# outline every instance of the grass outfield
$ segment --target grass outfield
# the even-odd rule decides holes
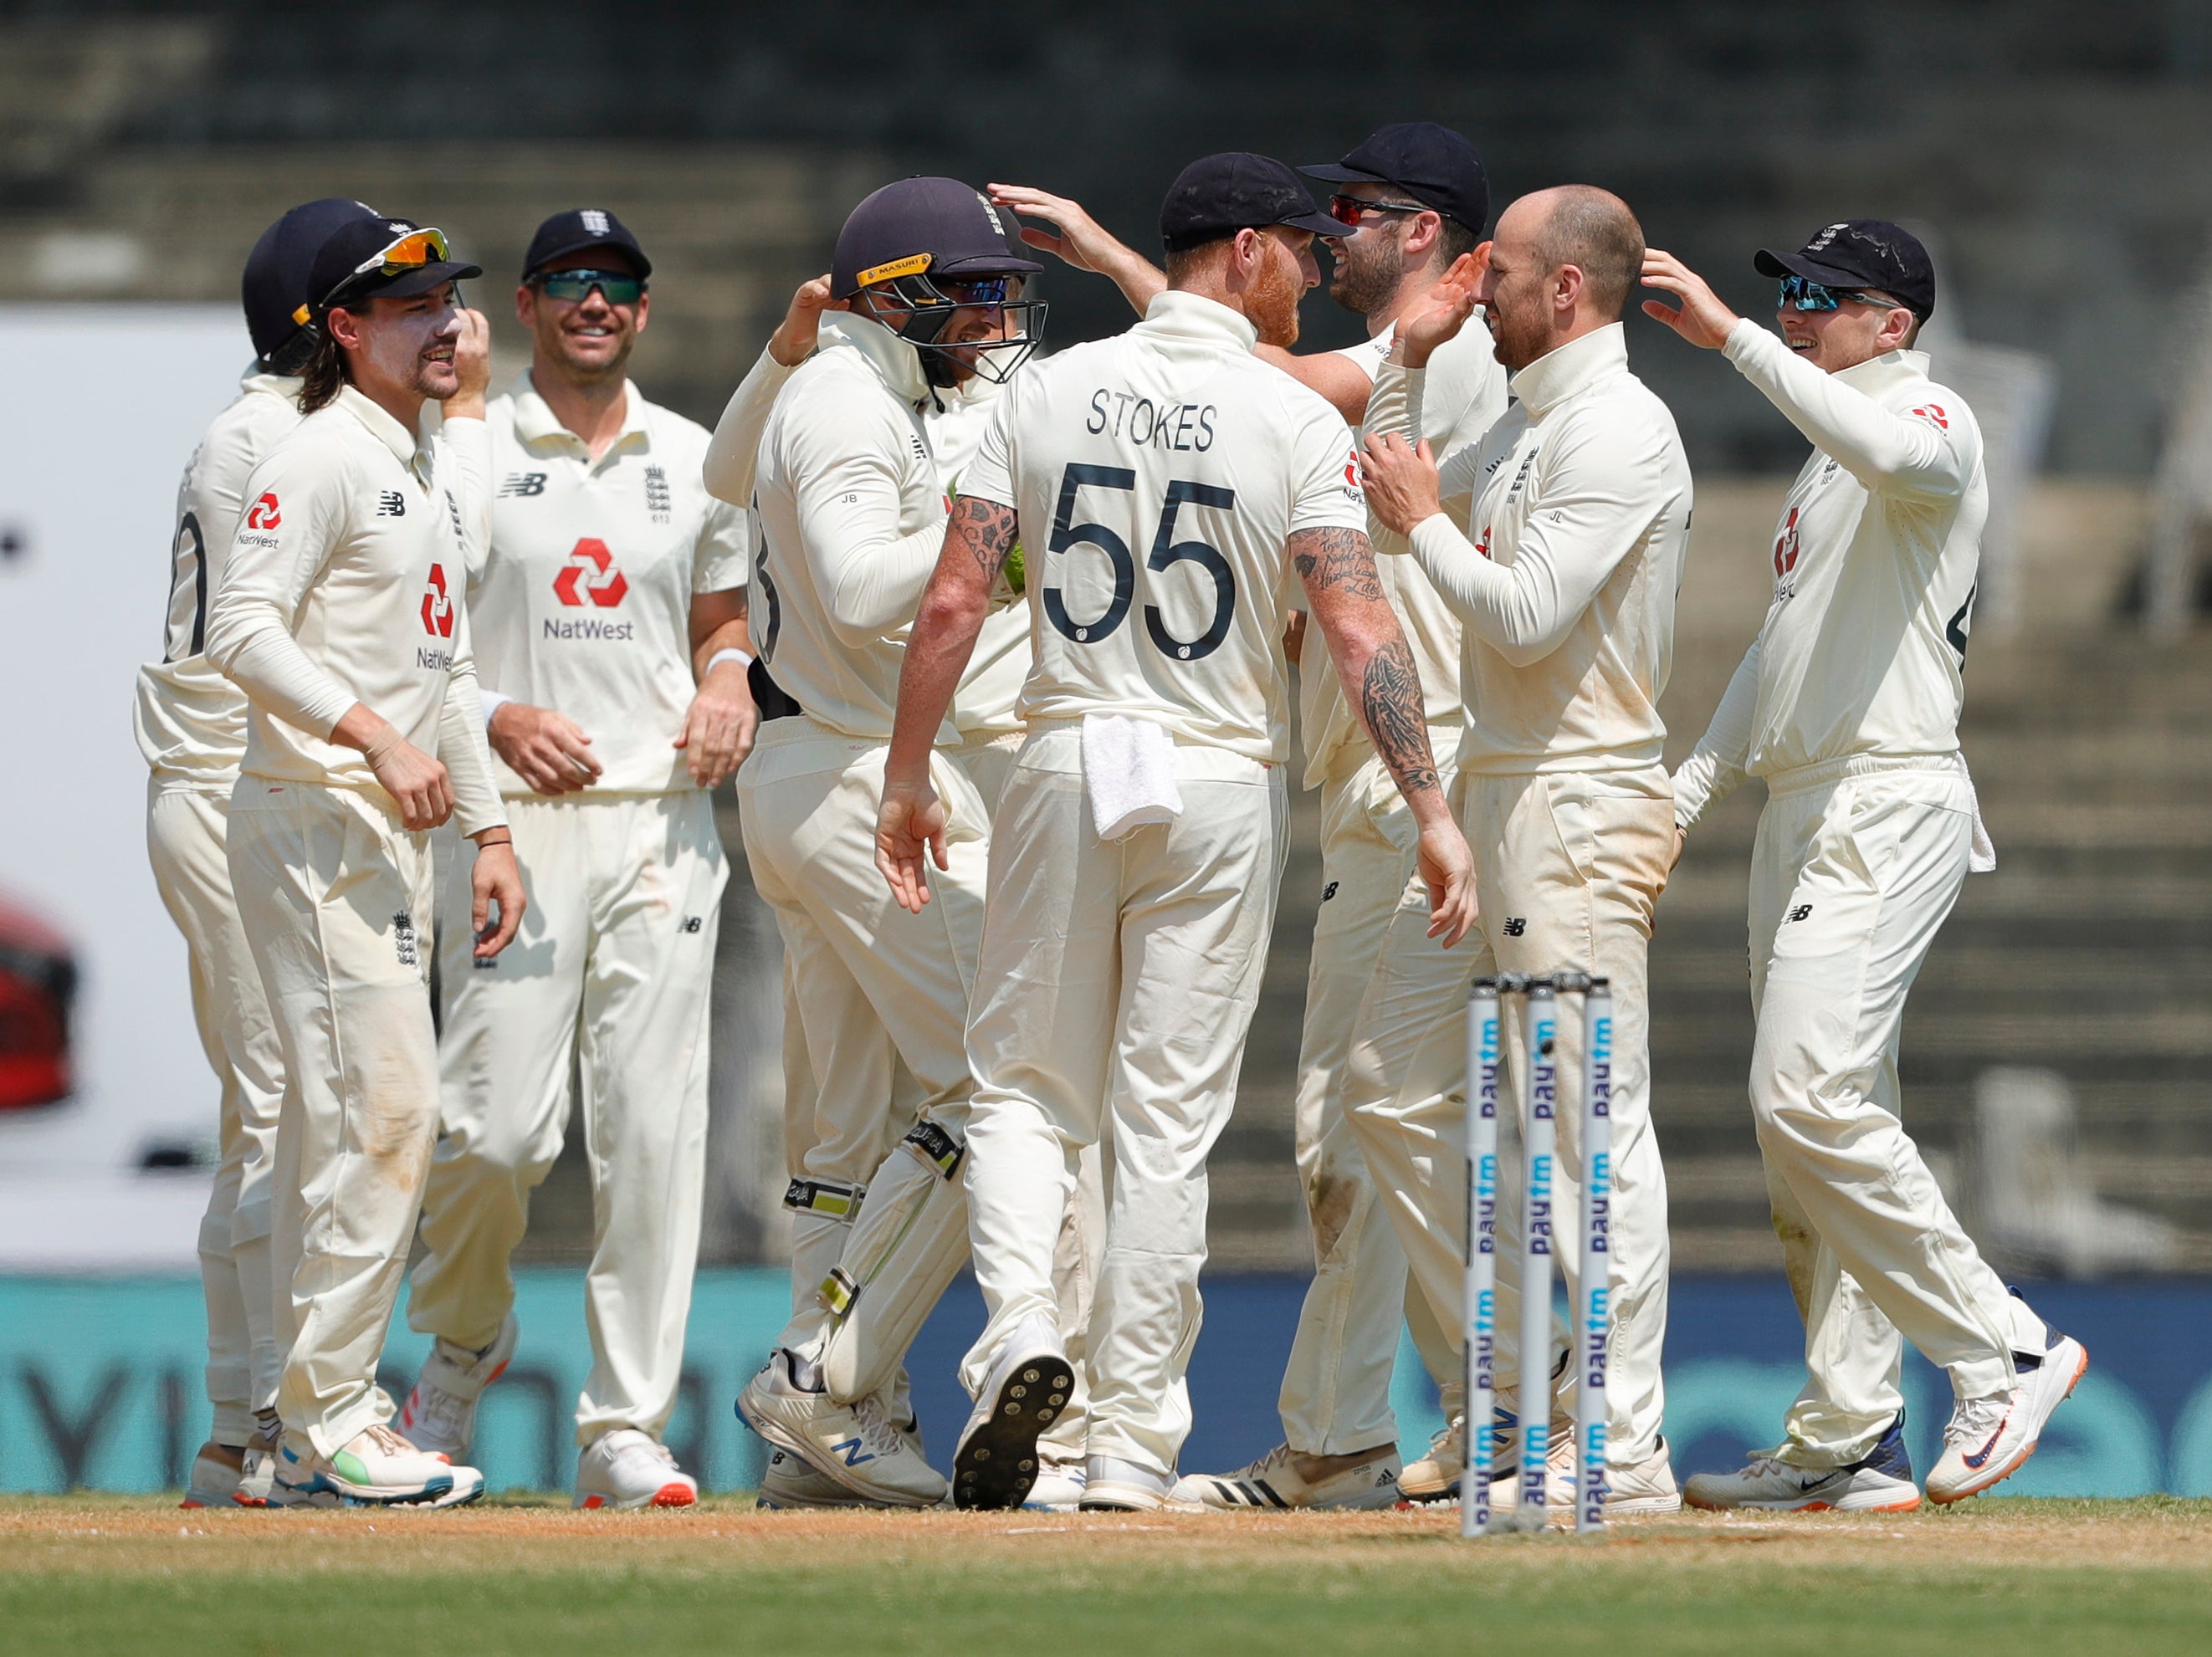
[[[1601,1539],[1507,1537],[1463,1545],[1454,1517],[1435,1514],[1154,1515],[759,1514],[733,1497],[673,1514],[579,1514],[550,1501],[510,1497],[448,1514],[183,1512],[158,1497],[0,1497],[0,1651],[225,1654],[391,1650],[548,1656],[571,1652],[999,1653],[1465,1650],[1517,1636],[1554,1652],[1605,1651],[1624,1657],[1695,1651],[2124,1653],[2212,1650],[2212,1500],[1981,1500],[1907,1515],[1680,1518],[1620,1524]]]

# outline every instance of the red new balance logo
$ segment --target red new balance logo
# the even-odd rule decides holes
[[[453,632],[454,611],[441,566],[434,563],[429,570],[428,588],[422,599],[421,614],[426,633],[437,637],[450,638]]]
[[[575,607],[588,604],[603,608],[618,607],[627,592],[627,580],[613,561],[610,550],[603,541],[594,538],[580,539],[553,584],[556,596],[563,605]],[[582,585],[588,574],[600,577],[597,585]]]
[[[272,529],[279,526],[281,522],[278,498],[273,492],[263,492],[249,509],[246,519],[247,527],[257,529]]]

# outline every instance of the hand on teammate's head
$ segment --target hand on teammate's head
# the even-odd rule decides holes
[[[826,310],[848,308],[848,302],[834,299],[830,276],[826,273],[805,281],[795,290],[782,319],[770,338],[768,348],[772,359],[785,367],[796,367],[817,348],[821,317]]]
[[[1708,349],[1723,346],[1739,318],[1718,298],[1708,283],[1673,255],[1656,249],[1647,249],[1642,267],[1641,285],[1674,294],[1680,301],[1679,309],[1657,300],[1645,300],[1640,307],[1647,316],[1668,326],[1691,343]]]

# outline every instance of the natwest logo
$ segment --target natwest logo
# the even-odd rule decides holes
[[[278,498],[273,492],[263,492],[249,509],[246,521],[247,527],[257,529],[271,529],[280,526],[281,521]]]
[[[422,597],[421,613],[426,633],[437,637],[450,638],[453,632],[454,611],[441,566],[434,562],[428,574],[428,589]]]
[[[596,538],[580,539],[553,584],[556,596],[563,605],[575,607],[588,604],[603,608],[618,607],[627,592],[627,580],[614,562],[606,543]],[[585,585],[586,578],[596,578],[594,585]]]

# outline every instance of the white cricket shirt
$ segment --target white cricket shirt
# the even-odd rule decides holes
[[[333,403],[298,422],[252,473],[225,576],[210,609],[206,652],[250,701],[243,773],[262,779],[358,789],[391,804],[362,753],[327,740],[331,726],[358,701],[448,768],[461,832],[471,835],[506,821],[492,779],[465,610],[465,572],[484,534],[489,446],[483,421],[449,419],[428,446],[374,402],[348,385]]]
[[[1925,354],[1899,349],[1831,375],[1792,354],[1777,334],[1745,318],[1731,331],[1723,353],[1815,446],[1784,506],[1772,549],[1775,586],[1768,615],[1705,733],[1675,776],[1677,821],[1686,827],[1750,774],[1771,780],[1814,769],[1955,755],[1966,648],[1987,495],[1981,434],[1972,412],[1956,393],[1929,379]]]
[[[676,749],[696,685],[689,638],[692,596],[745,586],[750,540],[744,513],[708,495],[701,475],[708,435],[698,424],[648,402],[628,383],[623,431],[595,463],[582,439],[562,425],[526,375],[516,391],[489,405],[493,492],[489,550],[470,571],[469,610],[479,680],[491,691],[567,715],[587,734],[603,773],[584,794],[652,794],[694,789],[683,750]],[[501,794],[521,797],[533,791],[494,753],[494,775]]]
[[[1172,289],[1154,297],[1143,321],[1115,338],[1075,347],[1023,371],[1002,396],[977,456],[961,476],[961,494],[1016,507],[1025,555],[1036,658],[1020,706],[1029,723],[1110,713],[1156,720],[1184,742],[1219,746],[1264,762],[1287,757],[1287,670],[1282,653],[1287,539],[1294,531],[1333,527],[1364,531],[1368,519],[1347,427],[1324,399],[1252,355],[1255,331],[1245,319],[1212,300]]]
[[[1674,616],[1692,501],[1692,477],[1671,412],[1628,369],[1623,327],[1616,323],[1554,349],[1510,378],[1514,404],[1480,441],[1460,451],[1440,467],[1444,510],[1413,528],[1410,549],[1465,623],[1462,683],[1468,707],[1459,766],[1472,774],[1629,773],[1660,767],[1665,728],[1656,707],[1670,670]],[[1385,367],[1370,419],[1409,433],[1424,402],[1423,373]]]
[[[168,778],[226,792],[235,780],[246,741],[246,700],[204,653],[209,599],[218,589],[241,515],[247,478],[280,438],[301,422],[296,400],[301,381],[253,371],[242,378],[240,395],[213,419],[187,464],[179,485],[162,659],[143,666],[137,682],[133,728],[149,767]]]
[[[1385,557],[1376,560],[1382,586],[1401,624],[1420,679],[1433,750],[1441,759],[1456,749],[1463,719],[1460,671],[1462,646],[1461,622],[1413,559]],[[1465,329],[1435,351],[1426,368],[1421,429],[1439,461],[1481,437],[1504,412],[1507,403],[1504,372],[1495,358],[1486,329],[1478,324]],[[1365,762],[1373,752],[1371,740],[1342,692],[1340,677],[1331,669],[1325,640],[1317,628],[1309,630],[1306,657],[1300,672],[1301,733],[1307,762],[1304,786],[1313,788]],[[1395,322],[1364,343],[1336,352],[1374,379],[1395,343]]]

